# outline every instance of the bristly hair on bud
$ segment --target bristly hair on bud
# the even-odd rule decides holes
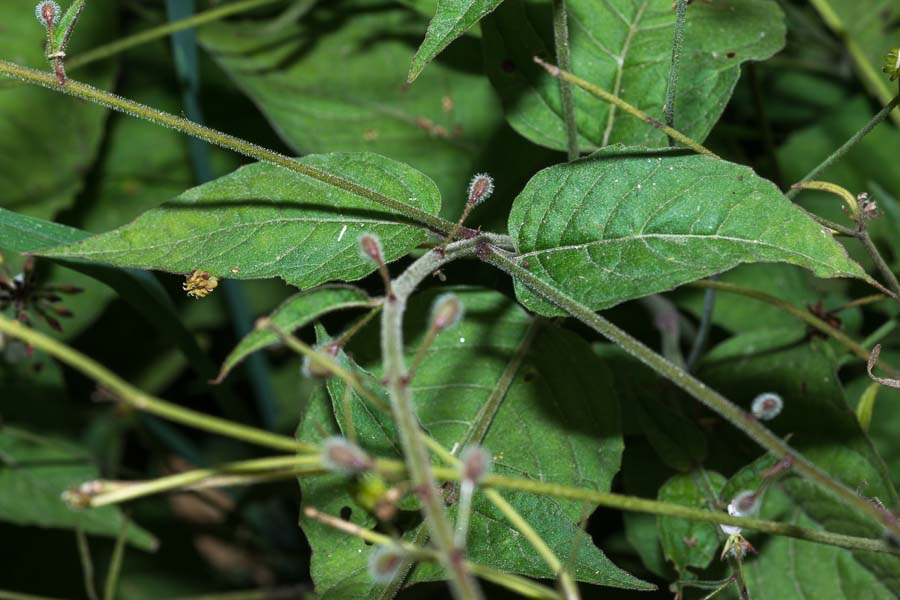
[[[471,181],[468,188],[468,204],[473,207],[490,198],[494,190],[494,182],[492,177],[486,173],[479,173],[474,176]]]
[[[391,546],[378,546],[370,556],[368,562],[368,571],[371,578],[378,583],[387,583],[394,579],[395,575],[400,571],[406,560],[405,554],[398,548]]]
[[[45,0],[36,4],[35,15],[39,23],[40,23],[46,28],[55,27],[59,22],[61,15],[61,10],[60,6],[57,2],[50,0]]]
[[[437,297],[432,305],[431,316],[431,323],[433,328],[437,331],[442,331],[454,327],[461,321],[464,311],[463,305],[460,299],[454,293],[446,293]]]
[[[767,392],[757,395],[752,402],[751,410],[754,416],[760,420],[771,420],[778,416],[782,410],[784,403],[782,397],[775,393],[771,392]]]
[[[372,466],[372,460],[363,450],[351,442],[340,436],[333,436],[326,439],[322,446],[322,465],[327,469],[334,472],[346,474],[358,474],[370,470]]]
[[[376,235],[369,233],[364,233],[358,238],[361,252],[364,259],[373,261],[379,264],[379,265],[383,263],[383,257],[381,241]]]
[[[489,452],[480,446],[467,446],[462,452],[460,456],[461,466],[461,477],[464,481],[468,480],[477,484],[491,471],[493,459]]]

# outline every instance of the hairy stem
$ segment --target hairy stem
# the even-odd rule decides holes
[[[699,143],[671,127],[660,122],[631,104],[599,87],[576,76],[571,73],[544,61],[538,57],[534,57],[534,62],[543,67],[553,76],[569,82],[605,101],[610,103],[651,126],[662,131],[682,144],[700,154],[715,158],[720,158],[716,154],[709,150]]]
[[[893,109],[900,105],[900,95],[896,96],[864,126],[822,162],[803,177],[798,183],[803,183],[814,180],[819,174],[841,158],[860,141],[873,129],[888,117]],[[799,193],[800,189],[795,187],[786,193],[787,197],[793,198]]]
[[[791,458],[793,470],[858,512],[866,515],[885,528],[894,536],[900,538],[900,520],[888,511],[875,505],[832,477],[797,452],[748,413],[686,372],[680,369],[613,324],[545,282],[520,265],[507,254],[488,246],[480,250],[479,257],[506,272],[540,296],[579,320],[619,346],[641,362],[688,393],[736,427],[778,459]]]
[[[0,76],[10,78],[37,85],[106,107],[183,133],[260,161],[284,168],[309,178],[359,196],[407,217],[412,221],[437,232],[446,234],[454,227],[452,223],[404,202],[387,196],[343,178],[302,163],[290,157],[239,138],[98,89],[80,82],[69,80],[61,86],[52,75],[5,61],[0,61]]]
[[[480,589],[462,559],[462,550],[455,545],[454,533],[432,473],[430,458],[422,439],[409,388],[409,375],[404,361],[403,318],[407,299],[424,278],[445,264],[462,256],[473,254],[480,239],[476,238],[451,244],[444,248],[432,250],[413,263],[393,284],[393,296],[386,299],[382,314],[382,353],[386,378],[391,400],[391,408],[412,482],[420,496],[422,511],[431,536],[438,549],[442,565],[447,569],[451,589],[455,597],[461,599],[478,599],[483,597]]]
[[[183,425],[258,445],[286,451],[314,451],[317,447],[284,436],[184,408],[154,397],[134,387],[92,359],[46,335],[31,329],[16,321],[0,316],[0,332],[7,334],[51,355],[97,382],[126,405],[142,412],[146,412]]]
[[[685,29],[688,0],[676,0],[676,11],[671,61],[664,107],[665,120],[667,127],[675,128],[675,102],[677,90],[677,86],[680,70],[680,61]],[[675,139],[669,135],[669,146],[675,146]],[[564,69],[569,70],[566,66],[559,65]]]
[[[567,0],[553,0],[553,19],[556,61],[560,68],[567,71],[571,70],[569,39],[567,5]],[[578,142],[578,135],[573,94],[570,81],[558,78],[567,140],[567,157],[570,162],[579,157]]]

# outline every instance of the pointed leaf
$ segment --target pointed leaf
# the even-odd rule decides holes
[[[408,82],[413,82],[430,62],[454,40],[463,34],[485,16],[498,7],[503,0],[438,0],[436,11],[428,27],[425,39],[414,56],[408,77]]]
[[[43,251],[44,255],[60,258],[78,258],[126,266],[186,273],[198,268],[216,276],[243,279],[280,277],[297,287],[308,288],[333,279],[355,280],[373,271],[376,265],[359,254],[358,237],[365,231],[380,236],[386,260],[397,260],[426,239],[428,233],[402,216],[355,194],[267,164],[255,164],[189,191],[157,209],[149,211],[127,226],[80,242]],[[439,211],[441,196],[429,178],[405,165],[373,154],[333,154],[307,156],[298,160],[434,214]]]
[[[326,313],[351,308],[359,308],[371,306],[368,294],[364,290],[351,286],[327,285],[294,295],[279,306],[269,317],[275,325],[285,332],[292,332],[310,323]],[[242,339],[223,362],[217,381],[222,381],[234,367],[250,354],[278,342],[280,337],[272,331],[265,329],[254,329]]]
[[[567,0],[572,72],[641,109],[659,121],[664,121],[663,109],[671,61],[675,15],[672,4],[657,0]],[[740,64],[748,60],[764,60],[783,47],[785,32],[784,17],[777,3],[771,0],[720,0],[692,4],[688,12],[676,102],[676,129],[701,142],[721,116],[740,75]],[[566,135],[558,82],[532,60],[535,55],[554,62],[551,4],[548,0],[510,0],[482,22],[487,72],[501,97],[510,125],[533,142],[559,150],[566,150]],[[573,89],[580,149],[585,152],[616,143],[661,147],[669,145],[665,134],[580,89]]]
[[[534,335],[535,324],[522,309],[498,293],[469,289],[455,290],[467,310],[461,324],[439,335],[418,368],[410,387],[422,426],[448,449],[467,443],[476,420],[488,427],[482,444],[495,456],[494,471],[607,491],[619,466],[622,444],[611,374],[581,338],[547,323]],[[615,567],[583,534],[578,524],[585,507],[580,503],[525,494],[503,493],[560,557],[567,557],[574,544],[580,544],[575,573],[583,581],[618,587],[649,589],[647,585]],[[313,548],[313,576],[322,597],[347,598],[374,598],[364,564],[372,547],[303,518],[302,523]],[[514,533],[500,512],[482,496],[475,494],[467,555],[476,562],[536,577],[554,577],[523,537]],[[341,490],[341,480],[331,477],[302,479],[304,503],[335,513],[348,506],[354,522],[371,526],[375,519]],[[405,321],[408,361],[421,343],[436,291],[413,297]],[[392,432],[363,411],[360,399],[354,398],[352,418],[360,444],[385,452]],[[353,353],[366,365],[378,365],[378,329],[373,326],[359,335]],[[323,408],[311,408],[299,431],[302,439],[316,439],[324,417]],[[510,385],[492,419],[478,413],[504,380]],[[440,567],[423,564],[412,574],[412,582],[444,578]],[[342,403],[341,393],[330,386],[334,407]],[[335,431],[334,418],[329,415],[328,431]],[[337,425],[345,423],[347,414],[338,414]]]
[[[647,153],[630,149],[612,148],[575,162],[551,167],[536,174],[516,200],[510,214],[509,229],[521,255],[519,262],[536,275],[595,311],[631,299],[655,293],[750,262],[785,262],[803,266],[821,277],[847,276],[868,279],[864,271],[848,257],[846,251],[818,224],[787,200],[773,184],[755,175],[749,168],[697,155],[681,156],[673,152]],[[544,314],[558,314],[554,308],[517,284],[517,295],[528,307]]]
[[[0,520],[21,525],[69,529],[80,528],[87,533],[115,538],[121,530],[123,517],[118,508],[109,506],[96,509],[73,510],[63,502],[61,494],[70,488],[98,478],[97,470],[82,450],[68,444],[35,435],[16,427],[4,426],[0,428],[0,490]],[[154,537],[142,528],[133,525],[129,528],[128,541],[138,547],[147,550],[155,549],[157,543]]]

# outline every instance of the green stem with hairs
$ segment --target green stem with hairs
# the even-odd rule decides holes
[[[567,71],[571,70],[567,5],[567,0],[553,0],[553,20],[556,60],[560,68]],[[578,141],[578,134],[573,93],[570,82],[560,78],[558,79],[567,141],[567,157],[570,162],[579,158]]]
[[[665,100],[664,107],[665,122],[668,127],[675,128],[675,102],[680,69],[680,60],[684,37],[688,0],[676,0],[676,12],[674,28],[672,54]],[[669,135],[669,146],[675,146],[675,139]],[[560,65],[564,69],[569,70],[568,68]]]
[[[0,315],[0,332],[21,340],[33,347],[47,353],[97,382],[127,406],[187,426],[250,443],[285,451],[296,452],[316,450],[316,446],[298,441],[291,438],[184,408],[154,397],[134,387],[92,359],[46,335],[29,328],[15,320]]]
[[[577,319],[614,343],[660,375],[669,380],[743,432],[778,459],[790,459],[794,471],[844,503],[878,523],[894,536],[900,539],[900,520],[888,511],[875,505],[832,477],[792,448],[748,413],[711,388],[665,359],[618,327],[534,275],[520,264],[510,255],[486,244],[479,251],[479,257],[509,274],[538,295]]]
[[[293,158],[239,138],[101,90],[80,82],[69,80],[63,85],[58,84],[53,75],[5,61],[0,61],[0,76],[18,80],[37,85],[106,107],[183,133],[260,161],[284,168],[309,178],[359,196],[399,214],[436,232],[447,234],[453,227],[453,223],[397,199],[392,198],[346,179],[299,162]]]
[[[450,244],[444,248],[431,250],[409,266],[405,272],[392,283],[393,295],[385,300],[382,313],[381,343],[384,371],[391,400],[391,409],[411,479],[421,500],[421,509],[430,533],[439,553],[441,564],[447,571],[452,592],[457,599],[479,599],[484,596],[462,559],[461,549],[456,546],[452,527],[431,471],[431,463],[415,413],[409,388],[409,374],[404,360],[403,320],[407,299],[423,280],[442,266],[460,257],[474,254],[477,245],[484,242],[479,237]]]

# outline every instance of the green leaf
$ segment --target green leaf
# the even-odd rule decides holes
[[[851,0],[814,0],[810,3],[816,8],[828,26],[839,35],[853,58],[858,76],[869,91],[883,104],[887,104],[897,93],[896,87],[890,80],[890,76],[882,72],[886,54],[896,45],[900,34],[900,9],[894,0],[863,0],[859,2]],[[890,116],[900,126],[900,109],[895,109]],[[860,18],[862,14],[869,18]]]
[[[495,472],[607,491],[618,467],[623,445],[618,424],[618,406],[612,390],[611,374],[580,338],[553,325],[546,324],[533,336],[534,323],[522,309],[498,293],[462,288],[455,291],[467,309],[460,325],[439,335],[416,372],[411,388],[420,422],[429,433],[449,449],[465,442],[480,411],[518,355],[522,365],[510,375],[509,387],[493,419],[481,419],[489,426],[483,444],[495,457]],[[575,572],[579,580],[617,587],[649,589],[648,585],[618,569],[584,535],[577,524],[585,510],[584,504],[519,493],[503,493],[560,557],[568,557],[574,544],[580,543]],[[323,598],[375,598],[365,567],[371,547],[358,540],[303,518],[301,522],[313,548],[312,573]],[[476,494],[470,530],[468,555],[473,561],[536,577],[554,577],[526,541],[512,531],[501,514],[480,495]],[[335,515],[347,506],[354,522],[372,527],[376,520],[347,493],[348,480],[334,476],[301,479],[304,503]],[[360,444],[386,454],[392,431],[378,422],[358,398],[354,398],[352,419]],[[424,337],[435,292],[413,297],[404,323],[409,361]],[[317,397],[300,427],[300,439],[312,441],[346,423],[346,414],[338,414],[337,424],[325,397]],[[376,326],[361,333],[353,350],[364,366],[377,366],[378,342]],[[412,575],[412,582],[444,578],[439,567],[421,564]],[[334,407],[342,403],[342,387],[332,390]]]
[[[284,332],[292,332],[306,325],[327,313],[339,310],[372,306],[369,297],[365,291],[355,287],[339,285],[327,285],[294,295],[279,306],[269,317]],[[277,334],[267,329],[254,329],[242,339],[226,358],[216,381],[222,381],[232,369],[251,353],[277,343],[279,339]]]
[[[836,374],[836,358],[828,345],[820,339],[759,351],[759,339],[737,336],[724,347],[711,352],[699,374],[703,380],[746,408],[758,393],[775,392],[785,400],[782,413],[767,424],[779,436],[791,435],[790,443],[829,474],[867,498],[876,498],[887,507],[897,506],[897,496],[883,462],[860,427],[855,415],[846,402],[841,384]],[[783,491],[789,501],[780,519],[839,533],[874,538],[881,537],[882,529],[866,518],[860,516],[807,480],[790,474],[773,489]],[[882,583],[872,589],[889,589],[896,595],[900,589],[900,557],[884,554],[826,549],[805,542],[768,539],[761,543],[751,537],[751,542],[761,551],[759,569],[754,576],[758,585],[764,585],[765,573],[762,560],[770,546],[776,549],[775,556],[782,559],[791,551],[809,552],[808,559],[829,558],[840,565],[841,577],[872,583],[874,579]],[[817,565],[805,570],[806,560],[795,564],[792,559],[782,564],[793,564],[797,569],[793,576],[801,589],[818,590]],[[804,598],[799,591],[785,596],[773,592],[759,597]],[[755,489],[753,482],[742,482],[742,489]],[[751,557],[746,565],[752,569],[755,561]],[[743,338],[755,347],[749,347],[740,343]]]
[[[788,600],[820,597],[838,600],[851,600],[859,597],[884,599],[896,598],[878,577],[858,562],[849,550],[821,544],[815,544],[788,537],[774,536],[759,541],[753,532],[743,532],[751,539],[759,554],[749,556],[744,563],[744,573],[752,597],[773,598]],[[777,485],[768,489],[762,497],[759,518],[784,522],[810,529],[822,529],[822,525],[808,515],[803,509],[801,503],[795,501]],[[763,482],[760,474],[775,465],[776,461],[768,456],[763,456],[739,471],[731,478],[722,490],[723,498],[732,498],[742,491],[758,489]],[[736,598],[733,592],[729,597]]]
[[[671,60],[675,14],[670,3],[646,0],[614,0],[598,3],[591,0],[568,0],[568,11],[572,70],[578,76],[618,96],[661,122]],[[721,115],[740,76],[740,64],[748,60],[764,60],[782,48],[786,32],[780,7],[771,0],[719,0],[691,5],[688,14],[676,101],[676,129],[701,142]],[[553,62],[554,50],[550,1],[543,0],[510,0],[482,22],[487,72],[502,99],[508,122],[520,133],[535,143],[559,150],[566,149],[566,135],[558,82],[532,60],[535,55]],[[623,113],[578,88],[573,89],[580,149],[585,152],[616,143],[661,147],[669,145],[664,133]]]
[[[280,277],[298,287],[309,288],[334,279],[352,280],[362,278],[377,267],[360,253],[357,237],[366,232],[380,236],[386,261],[402,257],[427,238],[427,231],[409,224],[404,216],[392,212],[360,196],[270,165],[257,163],[189,191],[157,209],[146,212],[129,225],[78,243],[45,250],[41,254],[58,258],[78,258],[117,265],[186,273],[198,268],[216,276],[243,279]],[[331,154],[307,156],[297,160],[435,214],[440,210],[439,191],[427,177],[405,165],[371,154]]]
[[[75,446],[41,437],[15,427],[3,426],[0,430],[0,490],[0,519],[20,525],[69,529],[80,528],[87,533],[116,538],[122,528],[123,519],[121,512],[116,507],[106,507],[77,511],[69,508],[60,497],[69,488],[98,478],[97,470],[83,451]],[[157,545],[153,535],[133,524],[129,529],[128,541],[139,548],[152,551]]]
[[[452,42],[472,27],[485,16],[497,8],[503,0],[438,0],[436,10],[428,28],[425,39],[414,56],[408,77],[408,82],[413,82],[430,62]]]
[[[480,71],[480,45],[468,35],[447,49],[412,86],[404,86],[410,59],[416,48],[409,41],[420,39],[427,22],[408,9],[375,0],[358,0],[337,2],[320,2],[302,22],[285,30],[269,31],[265,22],[209,25],[202,30],[199,40],[231,78],[253,100],[286,143],[299,154],[362,151],[375,152],[410,165],[434,179],[445,198],[441,216],[456,221],[463,208],[467,186],[474,173],[489,172],[496,178],[496,192],[488,205],[473,213],[471,225],[485,222],[485,212],[499,211],[495,221],[504,223],[509,201],[535,170],[547,164],[547,152],[529,144],[507,126],[492,87]]]
[[[54,48],[61,48],[61,44],[68,38],[70,38],[82,11],[85,7],[86,0],[73,0],[59,21],[54,30]]]
[[[720,543],[720,529],[716,524],[660,516],[657,521],[660,540],[666,558],[671,561],[682,575],[686,575],[688,567],[705,569],[715,556]],[[668,480],[659,490],[657,499],[662,502],[680,504],[696,508],[710,509],[709,503],[703,491],[707,487],[715,493],[727,482],[724,476],[714,472],[697,472],[685,475],[677,475]],[[701,483],[696,480],[705,475],[708,481]]]
[[[595,311],[631,299],[652,294],[750,262],[785,262],[806,267],[821,277],[869,277],[848,257],[846,251],[818,224],[787,200],[772,183],[758,177],[749,168],[697,155],[681,156],[674,152],[647,153],[632,149],[612,148],[572,163],[553,166],[536,174],[515,201],[509,218],[509,230],[521,255],[519,261],[535,275]],[[558,314],[558,310],[517,283],[517,295],[527,307],[543,314]]]
[[[95,158],[100,146],[107,110],[86,103],[74,102],[60,94],[30,86],[5,81],[0,83],[0,181],[3,191],[0,206],[39,217],[50,218],[59,210],[70,206],[83,185],[83,178]],[[34,2],[0,2],[0,20],[3,30],[0,36],[0,58],[41,70],[51,70],[44,51],[46,35],[35,19]],[[116,3],[109,0],[93,0],[89,10],[80,22],[79,33],[72,41],[68,52],[74,54],[113,39],[117,31]],[[108,61],[77,72],[78,78],[103,89],[111,87],[116,68],[114,62]]]

